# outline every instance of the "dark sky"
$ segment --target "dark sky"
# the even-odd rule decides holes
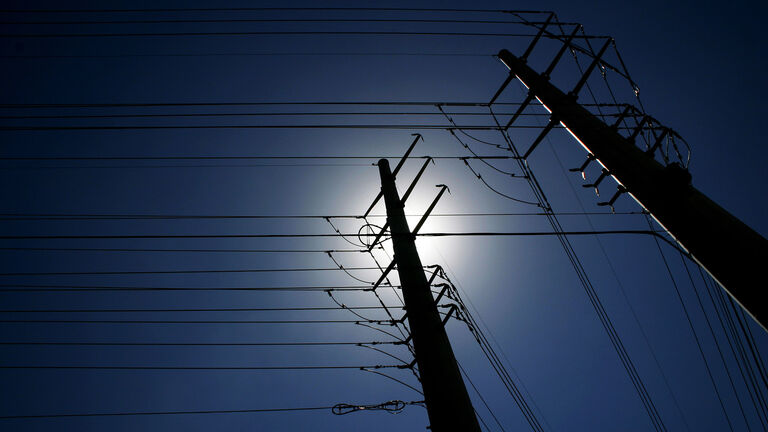
[[[519,20],[543,21],[546,13],[498,13],[497,9],[553,10],[562,23],[583,23],[587,35],[613,35],[620,57],[611,46],[604,57],[610,66],[628,70],[641,96],[615,69],[594,72],[578,101],[638,104],[690,144],[692,184],[761,234],[768,234],[765,196],[767,151],[763,143],[765,36],[759,29],[766,6],[733,3],[575,2],[390,2],[369,7],[482,9],[487,11],[321,10],[187,10],[191,8],[254,8],[254,4],[189,2],[7,2],[2,6],[0,40],[0,214],[0,362],[2,430],[422,430],[429,424],[424,408],[412,404],[396,415],[375,411],[336,416],[327,408],[339,403],[374,405],[391,400],[420,401],[419,383],[409,370],[390,367],[413,359],[390,324],[367,327],[347,321],[388,319],[379,299],[399,318],[403,313],[396,288],[362,291],[392,259],[390,242],[370,256],[334,233],[358,233],[362,216],[380,189],[376,160],[387,156],[394,165],[418,132],[424,135],[397,179],[402,194],[428,156],[435,157],[405,206],[412,228],[444,184],[450,187],[421,232],[553,232],[526,180],[512,159],[458,160],[470,155],[511,156],[487,106],[436,106],[450,102],[487,104],[509,72],[494,56],[502,47],[521,55],[536,31]],[[556,236],[420,237],[416,242],[425,265],[441,264],[545,430],[765,430],[765,375],[752,359],[768,349],[765,331],[740,312],[723,315],[721,289],[672,247],[646,234],[569,236],[572,247],[623,344],[661,422],[654,425]],[[571,168],[581,165],[587,154],[565,130],[554,129],[527,160],[565,231],[649,230],[640,206],[625,195],[617,199],[615,215],[596,205],[614,194],[616,182],[606,179],[599,198]],[[446,326],[457,358],[472,382],[468,392],[488,430],[531,429],[463,322],[451,319]],[[508,133],[515,147],[526,150],[549,118],[541,106],[532,106]],[[9,419],[14,416],[281,409],[318,408],[304,411]],[[564,89],[572,87],[590,58],[566,52],[551,81]],[[525,96],[525,88],[514,80],[491,108],[505,123]],[[561,45],[544,39],[531,54],[530,65],[542,72]],[[358,287],[347,291],[262,289],[270,287]],[[308,234],[326,237],[256,238],[220,236]],[[259,5],[258,7],[319,7],[315,2]],[[380,202],[369,221],[383,225],[384,206]],[[370,307],[355,314],[337,305]],[[588,181],[600,174],[594,163],[587,172]],[[358,3],[340,2],[321,6],[347,8]],[[99,12],[51,12],[61,10],[113,9]],[[312,345],[234,345],[308,342]],[[167,236],[163,238],[118,238],[114,236]],[[353,343],[390,342],[361,348]],[[597,50],[605,40],[589,39]],[[363,372],[361,366],[388,366]]]

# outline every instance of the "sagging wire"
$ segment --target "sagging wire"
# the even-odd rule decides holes
[[[325,217],[322,219],[326,220],[335,232],[343,239],[348,243],[354,246],[363,248],[367,247],[363,244],[356,244],[355,242],[351,241],[344,235],[341,232],[332,222],[330,217]]]
[[[524,178],[524,177],[511,172],[504,171],[486,161],[484,158],[480,157],[462,140],[454,133],[454,129],[448,129],[448,132],[466,149],[475,156],[475,158],[479,160],[494,170],[504,175],[514,178]],[[461,158],[460,156],[459,160],[465,161],[467,158]]]
[[[372,320],[370,318],[362,315],[357,312],[352,308],[347,307],[344,303],[338,301],[333,295],[331,291],[326,291],[329,296],[334,303],[335,303],[342,309],[350,311],[352,314],[364,320],[368,321]]]
[[[366,284],[373,286],[374,282],[369,281],[361,279],[351,274],[348,270],[344,268],[344,266],[335,259],[331,251],[326,251],[326,253],[336,266],[350,277],[353,279]]]
[[[472,135],[467,132],[462,128],[457,128],[458,131],[469,138],[479,143],[491,146],[493,146],[499,149],[506,151],[508,151],[506,148],[499,144],[494,143],[482,140]]]
[[[404,305],[404,301],[396,290],[388,277],[386,277],[383,282],[392,289],[393,293],[400,303],[402,305]],[[371,248],[366,251],[372,259],[376,265],[383,274],[385,270],[381,265],[376,257],[373,253]],[[378,248],[382,251],[389,261],[394,260],[389,255],[384,247],[379,244]]]
[[[492,191],[497,194],[501,196],[510,200],[524,204],[535,206],[540,208],[544,208],[541,204],[529,201],[519,199],[505,194],[497,190],[487,183],[485,179],[478,173],[472,168],[467,159],[461,159],[464,163],[475,176],[487,187]]]
[[[345,415],[353,412],[378,410],[387,412],[391,414],[396,414],[401,412],[409,405],[418,405],[423,406],[424,401],[415,401],[405,402],[401,400],[393,400],[382,403],[370,405],[356,405],[344,403],[336,404],[332,409],[333,414],[338,415]]]
[[[411,362],[407,362],[399,357],[381,349],[365,344],[358,344],[358,346],[370,349],[386,355],[402,363],[399,368],[410,370],[418,382],[422,382],[418,372],[412,345],[404,341],[401,345],[405,346],[414,358]],[[423,396],[423,392],[403,381],[381,372],[365,368],[360,370],[377,374],[397,382],[417,392]]]
[[[393,293],[400,303],[403,307],[405,304],[403,300],[388,277],[385,277],[383,282],[390,287]],[[410,332],[407,326],[405,325],[404,320],[400,320],[400,322],[404,327],[396,326],[402,337],[406,340],[410,340]],[[384,308],[385,312],[393,321],[397,321],[386,306],[376,290],[377,289],[371,289],[371,290],[379,302]],[[383,275],[384,269],[376,258],[372,251],[373,248],[369,248],[367,252]],[[379,245],[379,248],[384,254],[390,261],[394,260],[387,253],[383,246]],[[415,356],[413,348],[410,344],[406,344],[408,350]],[[363,219],[369,226],[370,224],[365,217]]]
[[[367,348],[380,353],[388,356],[400,362],[405,366],[410,365],[410,362],[407,362],[399,357],[395,355],[381,349],[371,346],[368,345],[364,343],[359,343],[355,345],[357,346]]]
[[[391,337],[397,341],[399,343],[406,344],[406,340],[402,339],[396,335],[380,328],[376,327],[373,326],[364,321],[354,321],[354,324],[369,328],[378,331]],[[390,323],[389,325],[395,325]]]
[[[358,241],[365,246],[366,250],[360,250],[360,252],[364,252],[369,251],[375,247],[383,249],[382,243],[390,239],[392,237],[383,233],[377,240],[375,237],[373,228],[377,228],[380,233],[384,227],[379,226],[375,224],[368,222],[367,218],[363,218],[366,223],[359,228],[357,235]],[[369,245],[362,237],[364,236],[367,238],[374,237],[374,239]],[[363,230],[367,229],[367,233],[363,234]]]
[[[504,146],[479,139],[473,136],[466,132],[463,128],[459,127],[450,115],[443,110],[443,104],[436,104],[435,106],[446,119],[458,130],[463,134],[469,138],[479,143],[507,151],[507,150]],[[451,130],[450,128],[447,130]]]
[[[415,391],[423,396],[423,392],[417,388],[399,379],[393,377],[387,374],[377,371],[364,368],[362,371],[373,373],[384,377],[394,381]],[[414,370],[414,374],[418,377],[418,376]],[[413,372],[413,368],[408,368],[411,369]]]
[[[454,131],[457,130],[468,137],[481,143],[493,146],[506,151],[510,151],[507,149],[500,145],[486,142],[478,139],[470,135],[461,128],[457,124],[442,108],[442,105],[435,105],[451,124],[455,128],[448,128],[447,131],[467,150],[476,158],[494,170],[500,173],[511,177],[518,178],[523,177],[516,174],[502,170],[493,165],[480,156],[466,143],[456,135]],[[458,159],[464,160],[464,158],[460,158]]]

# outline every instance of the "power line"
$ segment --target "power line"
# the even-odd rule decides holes
[[[0,240],[81,239],[164,239],[185,238],[189,239],[206,238],[215,238],[220,239],[233,238],[311,238],[336,237],[340,236],[355,237],[359,233],[332,234],[238,234],[216,235],[173,235],[169,234],[147,235],[0,235]],[[425,232],[420,232],[414,235],[425,237],[472,237],[505,236],[541,236],[564,235],[648,235],[657,236],[665,231],[645,230],[591,230],[587,231],[564,231],[560,233],[548,232]],[[366,269],[376,269],[372,267]]]
[[[13,419],[29,419],[52,418],[87,417],[129,416],[171,415],[208,414],[224,414],[247,413],[278,412],[312,411],[325,410],[333,410],[336,406],[304,407],[278,408],[248,409],[226,410],[206,410],[184,411],[160,411],[138,412],[87,413],[40,414],[28,415],[0,416],[0,419],[8,420]],[[403,406],[410,405],[419,405],[424,402],[416,401],[405,402],[399,401]],[[389,411],[392,412],[400,412],[398,411]],[[369,407],[365,409],[373,409]]]
[[[355,56],[371,57],[376,56],[398,56],[421,57],[482,57],[493,58],[495,54],[485,54],[454,52],[339,52],[225,52],[221,53],[205,52],[193,53],[171,53],[143,54],[139,53],[101,54],[78,54],[64,55],[60,54],[18,55],[0,55],[0,58],[20,60],[27,59],[86,59],[109,58],[153,58],[176,57],[278,57],[299,56],[303,57],[332,56],[342,56],[346,57]]]
[[[385,18],[269,18],[249,18],[183,19],[173,18],[175,19],[145,19],[111,20],[29,21],[0,21],[0,24],[9,25],[63,25],[74,24],[78,25],[89,24],[99,25],[108,24],[163,24],[186,23],[206,24],[225,23],[311,23],[317,22],[330,23],[374,23],[378,22],[387,23],[439,23],[462,24],[521,24],[528,25],[541,23],[523,22],[519,20],[494,20],[460,19],[435,19]]]
[[[156,113],[134,114],[66,114],[44,115],[0,115],[0,119],[9,120],[52,119],[104,119],[127,118],[159,118],[192,117],[196,118],[203,117],[300,117],[323,116],[402,116],[406,115],[413,116],[440,116],[440,113],[432,112],[421,112],[407,111],[393,112],[388,112],[257,112],[229,113]],[[487,113],[475,112],[458,112],[450,114],[456,116],[487,116]],[[525,113],[520,116],[536,117],[549,115],[542,113]],[[512,112],[499,115],[512,115]]]
[[[401,156],[126,156],[109,156],[77,157],[67,156],[61,157],[51,156],[49,157],[0,157],[1,161],[130,161],[197,160],[378,160],[383,158],[388,159],[396,159]],[[482,155],[480,156],[409,156],[413,159],[459,160],[470,159],[481,159],[501,160],[514,159],[514,156]]]
[[[56,213],[0,213],[0,220],[108,220],[113,219],[117,220],[128,219],[134,220],[173,219],[324,219],[328,218],[335,219],[361,219],[360,215],[252,215],[189,215],[167,214],[78,214]],[[429,217],[493,217],[516,216],[547,216],[545,212],[510,212],[508,213],[432,213]],[[639,215],[646,214],[642,211],[614,212],[582,212],[556,212],[557,216],[612,215]],[[385,218],[387,215],[367,215],[367,218]],[[420,216],[422,215],[410,214],[406,216]]]
[[[399,365],[348,366],[335,366],[331,365],[323,366],[119,366],[115,365],[111,366],[78,366],[56,365],[0,365],[0,369],[48,369],[71,370],[332,370],[355,369],[359,370],[364,369],[403,368]]]
[[[0,34],[0,38],[78,38],[101,37],[178,37],[201,36],[420,36],[443,37],[447,36],[458,37],[476,37],[529,38],[534,35],[527,33],[488,32],[424,31],[315,31],[221,31],[185,32],[150,32],[128,33],[8,33]],[[575,35],[572,39],[605,39],[607,36]],[[558,40],[562,37],[546,34],[541,36]]]
[[[389,320],[326,320],[73,320],[62,319],[58,320],[51,319],[45,320],[24,320],[0,319],[0,323],[9,324],[39,323],[74,324],[351,324],[355,324],[364,323],[382,325],[395,325]]]
[[[0,273],[0,276],[48,276],[81,275],[116,275],[139,274],[197,274],[220,273],[269,273],[292,272],[341,271],[337,266],[330,268],[286,268],[276,269],[272,268],[256,269],[229,269],[181,270],[164,270],[142,271],[101,271],[79,272],[16,272]],[[346,270],[378,270],[378,267],[347,267]]]
[[[250,413],[273,412],[287,412],[304,411],[331,410],[333,406],[324,406],[322,407],[306,407],[284,408],[249,409],[233,410],[209,410],[187,411],[164,411],[142,412],[124,412],[102,413],[79,413],[57,414],[16,415],[8,416],[0,416],[1,420],[26,419],[59,418],[82,417],[97,417],[120,416],[138,416],[161,415],[217,414]]]
[[[238,291],[259,292],[263,291],[290,292],[323,292],[346,291],[368,291],[372,287],[368,285],[346,286],[299,286],[265,287],[162,287],[140,286],[68,285],[30,284],[0,284],[0,292],[65,292],[88,291]]]
[[[341,253],[363,253],[367,251],[363,250],[356,250],[352,249],[340,250],[298,249],[163,249],[119,248],[56,248],[34,247],[0,247],[0,251],[34,251],[57,252],[147,252],[170,253],[318,253],[327,254],[328,252]]]
[[[456,101],[249,101],[225,102],[219,101],[217,102],[155,102],[133,103],[0,103],[0,108],[19,108],[28,109],[51,108],[108,108],[141,107],[208,107],[215,106],[219,107],[228,106],[420,106],[475,107],[488,107],[488,102]],[[517,106],[521,103],[497,103],[493,105],[508,106]]]
[[[195,308],[149,309],[6,309],[0,310],[0,313],[11,313],[15,314],[20,313],[156,313],[160,312],[164,313],[173,312],[262,312],[285,311],[323,311],[346,310],[381,310],[385,308],[400,308],[403,306],[353,306],[343,305],[345,306],[323,307],[300,307],[252,308]]]
[[[209,7],[207,8],[140,8],[130,9],[126,8],[96,9],[1,9],[1,13],[126,13],[149,12],[265,12],[326,11],[366,11],[370,12],[377,11],[406,12],[455,12],[478,13],[489,13],[550,14],[550,11],[521,10],[481,9],[455,8],[396,8],[374,7],[237,7],[233,8]]]
[[[0,345],[19,346],[220,346],[225,347],[248,346],[345,346],[374,345],[398,345],[402,343],[396,341],[349,342],[342,341],[320,342],[229,342],[225,343],[211,342],[86,342],[82,341],[72,342],[46,341],[0,341]]]
[[[163,130],[190,129],[194,130],[203,129],[348,129],[401,130],[444,130],[453,129],[451,125],[429,124],[303,124],[297,125],[293,124],[262,124],[258,125],[248,124],[230,124],[228,125],[131,125],[115,126],[111,125],[67,126],[0,126],[0,131],[63,131],[86,130]],[[461,129],[467,130],[485,131],[498,130],[496,125],[479,125],[477,126],[466,126]],[[537,129],[540,127],[533,125],[515,125],[516,129]],[[563,129],[563,126],[555,126],[556,129]]]

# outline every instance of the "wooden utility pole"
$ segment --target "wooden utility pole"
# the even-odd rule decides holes
[[[402,288],[406,312],[429,419],[432,431],[439,432],[457,431],[468,432],[480,432],[480,428],[440,316],[415,245],[415,237],[410,230],[404,212],[404,207],[396,188],[395,180],[387,160],[382,158],[378,163],[387,214],[387,221],[391,231],[395,260]]]
[[[524,59],[515,56],[505,49],[497,55],[509,69],[511,76],[516,76],[529,90],[529,97],[535,97],[552,112],[552,124],[559,122],[568,129],[589,153],[605,168],[604,172],[614,177],[621,187],[643,206],[712,277],[766,329],[768,325],[768,310],[762,296],[766,290],[762,268],[768,261],[768,241],[692,186],[688,171],[675,164],[665,166],[656,161],[652,155],[641,150],[616,130],[596,117],[578,103],[576,94],[581,85],[568,95],[549,82],[549,80],[529,67]],[[587,80],[585,75],[580,84]]]

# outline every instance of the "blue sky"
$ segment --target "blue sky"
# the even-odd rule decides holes
[[[469,156],[435,106],[340,106],[337,111],[418,112],[422,115],[353,115],[44,119],[12,119],[7,116],[329,112],[337,106],[159,106],[68,108],[8,108],[13,104],[128,104],[226,102],[488,101],[507,76],[507,68],[492,56],[502,47],[520,55],[531,38],[478,36],[233,35],[227,36],[83,37],[1,37],[2,116],[0,212],[7,214],[300,215],[361,215],[380,189],[375,159],[402,155],[416,131],[424,135],[413,155]],[[423,7],[553,10],[563,22],[582,22],[588,34],[613,36],[649,114],[676,130],[691,146],[692,184],[760,233],[768,234],[763,187],[768,182],[761,126],[766,81],[758,79],[764,35],[758,31],[765,6],[712,4],[527,2],[424,3]],[[559,243],[554,237],[420,237],[417,242],[424,263],[444,266],[548,431],[611,429],[642,431],[654,428]],[[662,245],[676,288],[651,237],[635,236],[576,236],[570,239],[668,430],[728,430],[762,427],[698,271],[669,246]],[[420,400],[420,394],[392,380],[360,370],[73,370],[3,368],[2,416],[57,414],[294,408]],[[144,252],[2,250],[3,285],[197,287],[356,286],[379,277],[375,270],[350,271],[360,282],[339,271],[89,275],[11,275],[7,273],[95,272],[331,268],[336,264],[324,253]],[[0,345],[2,366],[182,366],[217,367],[394,365],[394,358],[356,346],[245,347],[241,346],[60,346]],[[2,323],[1,341],[178,342],[392,341],[387,335],[352,323],[306,324]],[[422,429],[428,424],[425,409],[412,405],[396,416],[374,411],[335,416],[327,409],[302,412],[170,415],[0,420],[10,430],[357,430]],[[326,292],[197,291],[1,292],[3,310],[58,309],[316,308],[337,306]],[[438,159],[428,169],[406,205],[407,214],[421,215],[437,193],[436,183],[450,186],[422,232],[528,232],[552,230],[542,216],[448,217],[455,213],[537,213],[537,207],[504,198],[488,188],[458,159]],[[325,219],[3,220],[2,236],[108,235],[334,234]],[[303,23],[72,24],[68,26],[3,24],[3,34],[40,33],[212,31],[295,30],[376,30],[528,32],[524,25],[420,23]],[[606,179],[599,199],[571,169],[587,157],[575,140],[556,129],[528,160],[556,212],[603,212],[596,204],[612,194],[615,183]],[[355,249],[339,238],[320,238],[0,240],[5,248],[276,249]],[[28,20],[121,20],[133,18],[395,18],[512,19],[505,14],[371,11],[219,12],[24,15]],[[347,310],[322,311],[26,313],[3,312],[2,320],[356,320]],[[489,366],[463,322],[451,320],[447,327],[458,359],[506,431],[529,427]],[[265,128],[10,131],[7,126],[426,124],[442,127],[421,129]],[[169,156],[364,156],[370,159],[306,160],[9,160],[14,157],[164,157]],[[562,215],[565,230],[649,229],[642,214]],[[527,184],[470,159],[471,166],[496,190],[520,200],[534,199]],[[510,155],[491,145],[504,142],[497,130],[457,133],[477,154]],[[530,115],[509,137],[525,150],[547,117]],[[486,109],[445,107],[463,125],[487,125],[493,121]],[[346,268],[375,266],[368,254],[341,252],[332,256]],[[344,305],[375,306],[378,300],[365,291],[333,294]],[[568,53],[552,78],[564,87],[578,79]],[[191,8],[190,3],[130,3],[110,3],[110,8]],[[412,158],[397,179],[402,193],[424,160]],[[633,101],[631,87],[610,71],[606,73],[621,100]],[[530,63],[541,70],[557,45],[542,43]],[[524,89],[514,81],[498,100],[509,104],[524,99]],[[492,430],[501,430],[471,388],[476,410]],[[358,232],[358,219],[331,219],[342,232]],[[24,2],[6,8],[50,9],[62,7],[54,3]],[[640,206],[621,196],[617,213],[638,212]],[[757,349],[766,352],[765,332],[751,323]],[[708,363],[703,360],[675,289],[679,292]],[[386,370],[394,377],[418,387],[408,370]],[[402,346],[386,345],[386,351],[401,358],[411,356]],[[494,167],[520,173],[513,160],[493,162]],[[106,8],[102,3],[72,2],[71,9]],[[591,82],[599,99],[607,96],[597,73]],[[710,319],[727,364],[722,363],[706,319]],[[385,305],[399,302],[391,289],[380,293]],[[392,2],[378,7],[417,7],[423,4]],[[371,309],[363,315],[382,320],[384,311]],[[2,21],[19,20],[19,14],[2,12]],[[375,252],[380,264],[389,264],[384,250]],[[499,117],[508,119],[510,107],[498,106]]]

